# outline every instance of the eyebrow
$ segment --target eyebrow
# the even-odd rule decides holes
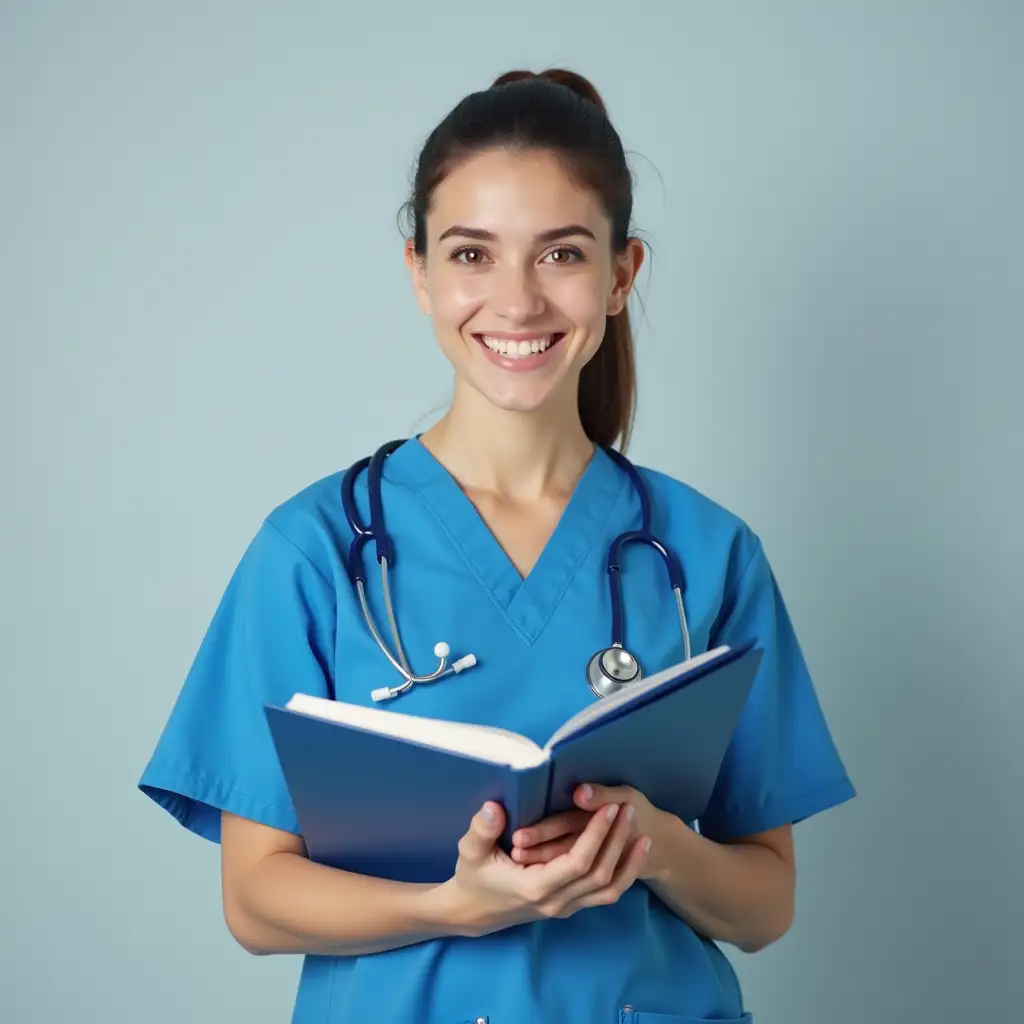
[[[572,236],[584,236],[596,241],[596,236],[590,229],[578,224],[572,224],[548,230],[535,235],[535,242],[545,243]],[[439,236],[438,243],[454,236],[463,237],[483,241],[497,241],[497,235],[487,230],[458,225],[453,225]]]

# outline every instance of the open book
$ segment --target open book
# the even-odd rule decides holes
[[[720,647],[661,671],[587,706],[568,720],[541,747],[526,736],[495,727],[427,718],[297,693],[284,707],[268,705],[265,712],[294,809],[310,859],[359,873],[408,881],[442,881],[450,877],[457,860],[457,844],[480,805],[491,799],[503,805],[508,820],[501,844],[508,848],[512,831],[574,806],[571,794],[579,783],[634,786],[656,806],[692,823],[704,811],[761,659],[761,651],[750,641],[738,647]]]
[[[666,669],[587,706],[564,723],[542,747],[523,735],[493,726],[425,718],[394,711],[358,705],[297,693],[286,705],[287,709],[318,718],[447,751],[519,769],[534,768],[549,759],[552,751],[560,742],[596,726],[604,719],[614,716],[624,705],[637,706],[665,682],[682,679],[689,672],[730,650],[723,646]]]

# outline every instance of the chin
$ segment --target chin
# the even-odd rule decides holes
[[[535,413],[552,404],[556,393],[549,388],[540,389],[516,387],[510,388],[500,388],[488,387],[482,382],[477,382],[476,389],[491,405],[506,412],[525,414]]]

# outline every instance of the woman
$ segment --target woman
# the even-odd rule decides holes
[[[629,788],[580,787],[576,809],[517,834],[511,857],[494,845],[504,826],[502,807],[487,804],[467,823],[453,876],[441,885],[412,885],[343,872],[308,860],[265,722],[264,702],[284,703],[296,691],[369,704],[371,689],[402,682],[367,631],[344,565],[351,534],[339,501],[340,474],[315,483],[270,513],[235,571],[140,786],[188,828],[221,844],[225,919],[236,940],[251,953],[306,953],[293,1020],[300,1022],[634,1022],[751,1021],[721,942],[757,951],[786,933],[794,907],[793,823],[851,798],[853,789],[831,739],[769,563],[756,535],[738,518],[679,481],[643,468],[657,533],[677,553],[686,575],[684,602],[692,653],[754,637],[765,654],[700,829],[691,829]],[[455,372],[454,402],[436,426],[400,445],[384,464],[381,495],[397,558],[392,596],[414,673],[433,671],[430,649],[441,636],[470,644],[480,663],[469,674],[404,692],[394,710],[503,726],[540,741],[593,698],[583,666],[608,641],[609,603],[605,561],[610,540],[639,524],[638,495],[608,449],[627,440],[635,386],[627,304],[644,252],[630,234],[631,181],[621,144],[592,85],[570,71],[505,74],[490,89],[466,97],[431,134],[419,159],[410,209],[414,227],[405,252],[416,296]],[[630,548],[622,582],[630,647],[649,673],[683,658],[683,633],[660,558],[649,548]],[[373,573],[370,600],[379,622],[385,612]],[[366,515],[366,473],[354,495]]]

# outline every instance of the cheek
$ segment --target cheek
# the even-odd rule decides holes
[[[607,297],[600,275],[583,273],[571,275],[567,274],[564,279],[554,281],[550,290],[551,302],[576,325],[582,327],[604,322]]]
[[[606,324],[607,297],[602,289],[600,281],[590,277],[582,278],[568,283],[560,297],[560,311],[567,321],[571,323],[576,330],[582,333],[578,354],[585,362],[595,353],[604,336]]]
[[[431,288],[431,302],[435,320],[440,325],[451,328],[458,328],[470,318],[481,306],[485,300],[485,295],[479,283],[467,278],[461,279],[443,279],[434,281]]]

